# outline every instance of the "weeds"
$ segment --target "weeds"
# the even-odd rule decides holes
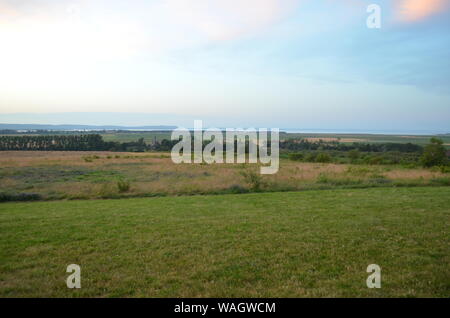
[[[260,191],[265,184],[265,183],[261,174],[252,170],[244,170],[239,173],[244,177],[245,182],[249,184],[251,190],[256,192]]]
[[[117,183],[117,186],[120,193],[128,192],[130,189],[130,183],[127,181],[123,180],[119,180]]]

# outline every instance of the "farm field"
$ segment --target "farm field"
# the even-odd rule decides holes
[[[355,142],[366,143],[385,143],[389,142],[400,143],[412,143],[422,145],[427,144],[432,136],[419,135],[415,136],[411,135],[395,135],[361,134],[352,134],[312,133],[292,133],[280,132],[280,140],[295,139],[305,139],[312,142],[316,142],[322,140],[327,142],[334,141],[344,143],[351,143]],[[143,138],[145,142],[150,143],[154,141],[160,141],[164,139],[170,139],[171,135],[171,131],[162,132],[110,132],[102,134],[103,139],[106,141],[131,142]],[[450,135],[439,135],[438,138],[442,139],[446,147],[450,149]]]
[[[32,151],[2,151],[0,155],[0,193],[3,193],[3,201],[13,200],[17,196],[32,194],[44,200],[75,199],[89,199],[154,196],[262,192],[309,190],[318,189],[422,186],[450,185],[449,173],[439,169],[407,168],[397,165],[365,165],[297,162],[286,159],[281,159],[279,172],[275,175],[259,175],[259,165],[239,164],[185,164],[177,165],[173,163],[168,153],[147,153]]]
[[[335,141],[342,143],[351,143],[355,142],[364,143],[411,143],[421,145],[426,145],[429,141],[431,137],[437,137],[442,140],[447,148],[450,148],[450,134],[433,136],[431,135],[394,135],[372,134],[355,134],[319,133],[293,133],[280,131],[280,140],[297,139],[305,139],[311,142],[316,142],[320,140],[327,142]],[[171,139],[171,131],[123,131],[119,132],[115,131],[99,131],[101,135],[106,142],[112,141],[119,142],[134,142],[143,137],[145,143],[153,143],[155,140],[160,142],[164,139]],[[76,131],[72,132],[68,131],[60,132],[56,131],[51,133],[52,135],[63,134],[79,134],[82,132]],[[22,134],[16,134],[16,136],[23,136],[28,134],[24,133]],[[14,136],[14,134],[9,134],[5,136]],[[85,132],[89,134],[94,132]],[[31,134],[35,135],[39,134]]]
[[[283,139],[295,138],[295,139],[299,138],[306,139],[312,142],[315,142],[321,140],[328,142],[333,141],[344,143],[351,143],[355,142],[362,143],[411,143],[421,145],[426,145],[433,136],[417,135],[393,135],[371,134],[329,134],[325,133],[321,134],[295,133],[289,133],[287,134],[283,134]],[[450,135],[445,135],[434,136],[444,141],[445,146],[450,149]]]
[[[322,140],[327,142],[334,141],[344,143],[351,143],[355,142],[364,143],[386,143],[390,142],[397,143],[412,143],[422,145],[427,144],[432,136],[418,135],[393,135],[371,134],[345,134],[323,133],[294,133],[280,132],[280,140],[295,139],[305,139],[312,142],[316,142]],[[160,141],[164,139],[170,139],[171,135],[170,131],[153,132],[113,132],[103,133],[102,136],[105,141],[129,142],[138,140],[139,138],[143,138],[145,142],[150,143],[156,139],[156,141]],[[445,145],[450,149],[450,135],[439,135],[437,137],[443,140]]]
[[[450,240],[448,233],[450,218],[450,187],[423,188],[384,188],[228,195],[149,198],[112,200],[65,201],[0,204],[0,297],[257,297],[448,297],[450,290]],[[73,263],[81,265],[81,289],[67,289],[66,284],[66,266]],[[368,264],[379,264],[382,269],[382,289],[368,289],[366,285]]]

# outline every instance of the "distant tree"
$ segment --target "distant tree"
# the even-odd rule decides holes
[[[428,167],[444,165],[447,163],[446,149],[443,145],[443,141],[434,137],[430,139],[430,143],[425,147],[421,158],[421,162],[423,166]]]
[[[316,158],[315,161],[319,163],[327,163],[331,161],[331,158],[329,154],[325,153],[319,153]]]
[[[303,160],[304,157],[302,153],[290,153],[288,156],[290,160],[297,161],[299,161]]]
[[[359,159],[360,155],[359,151],[355,149],[349,151],[348,156],[349,157],[351,162],[355,162]]]

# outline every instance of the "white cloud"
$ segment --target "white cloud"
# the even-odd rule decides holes
[[[448,0],[400,0],[396,2],[395,7],[397,11],[397,20],[404,22],[414,22],[422,20],[430,17],[441,12],[445,11],[449,6]]]
[[[295,0],[218,0],[214,1],[204,0],[169,0],[165,1],[169,14],[172,18],[172,22],[182,27],[186,27],[191,28],[211,41],[217,41],[228,40],[258,33],[279,20],[289,13],[299,1]]]

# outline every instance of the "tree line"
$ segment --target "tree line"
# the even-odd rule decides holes
[[[165,139],[151,143],[146,143],[143,138],[130,142],[104,141],[100,134],[83,134],[79,135],[46,135],[0,136],[0,150],[35,150],[58,151],[131,151],[135,152],[152,151],[171,151],[173,147],[179,140],[173,140]],[[290,139],[279,142],[280,149],[290,152],[322,150],[351,151],[353,150],[363,152],[391,152],[393,151],[411,153],[421,153],[424,149],[419,145],[408,143],[376,143],[372,144],[368,143],[357,143],[347,144],[336,142],[313,142],[303,139]],[[210,141],[203,141],[204,147]]]
[[[280,149],[283,149],[293,151],[318,150],[350,151],[354,150],[362,152],[389,152],[394,151],[412,153],[419,153],[423,151],[423,147],[419,145],[410,143],[359,143],[355,142],[350,144],[344,143],[340,143],[335,141],[329,142],[317,141],[319,142],[313,142],[303,139],[300,140],[296,139],[290,139],[280,142]]]

